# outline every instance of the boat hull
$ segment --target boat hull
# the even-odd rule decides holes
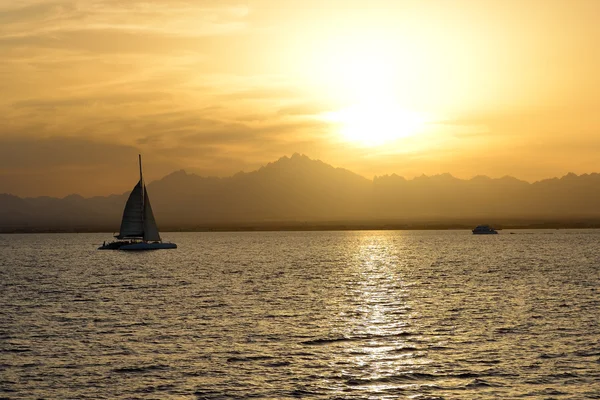
[[[116,242],[104,243],[102,246],[98,247],[98,250],[119,250],[120,248],[121,247],[126,245],[131,244],[131,242],[119,241],[114,241]]]
[[[485,235],[494,234],[498,234],[498,232],[497,231],[494,231],[490,232],[471,232],[475,235]]]
[[[170,249],[176,249],[177,245],[173,243],[164,243],[160,242],[150,243],[140,242],[142,243],[136,243],[127,245],[120,247],[120,250],[129,251],[142,251],[149,250]]]
[[[153,250],[166,249],[176,249],[177,245],[173,243],[151,242],[128,242],[118,241],[105,244],[97,249],[100,250],[114,250],[137,251]]]

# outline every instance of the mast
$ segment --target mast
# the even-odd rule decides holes
[[[139,160],[139,166],[140,178],[140,182],[142,182],[142,167],[141,154],[138,154]]]
[[[144,205],[145,207],[144,201],[145,195],[144,197],[145,191],[145,186],[143,182],[142,165],[141,154],[138,154],[139,163],[140,181],[140,185],[142,189],[141,204],[142,208],[142,223],[143,225],[144,217]]]

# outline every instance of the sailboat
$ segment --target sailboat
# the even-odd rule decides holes
[[[143,180],[142,169],[141,155],[139,155],[139,160],[140,178],[138,182],[131,192],[124,208],[119,234],[114,236],[118,240],[108,243],[104,242],[97,250],[144,250],[173,249],[178,247],[175,243],[162,242],[152,210],[145,184]]]

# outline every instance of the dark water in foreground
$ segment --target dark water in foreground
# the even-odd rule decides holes
[[[183,233],[162,235],[178,244],[180,249],[145,253],[101,252],[94,250],[109,234],[0,235],[0,398],[97,399],[135,398],[146,399],[318,398],[323,399],[492,399],[523,398],[546,399],[600,398],[600,230],[558,230],[554,231],[504,231],[494,236],[473,236],[467,231],[274,232],[268,233]]]

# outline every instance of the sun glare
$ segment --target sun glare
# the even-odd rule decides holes
[[[337,110],[323,114],[323,119],[335,126],[342,139],[363,146],[378,146],[419,133],[423,130],[427,121],[424,114],[403,107],[403,92],[399,86],[401,69],[399,65],[400,61],[393,56],[386,42],[376,37],[350,37],[332,41],[321,59],[320,68],[324,81],[323,89],[337,99],[337,103],[346,105]]]
[[[325,119],[338,127],[338,131],[344,140],[357,143],[366,146],[379,146],[400,139],[412,136],[420,132],[424,127],[426,120],[422,114],[404,109],[396,104],[376,99],[370,102],[359,103],[339,111],[330,112],[325,115]]]

